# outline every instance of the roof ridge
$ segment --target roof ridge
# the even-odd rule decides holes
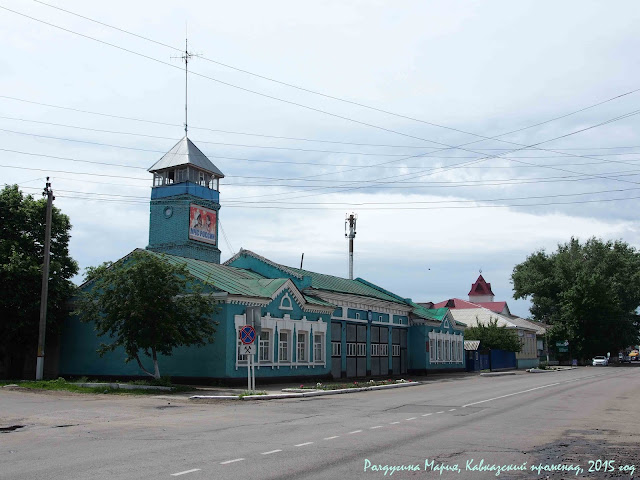
[[[284,272],[293,276],[298,279],[302,280],[303,276],[292,270],[290,268],[272,261],[250,250],[240,248],[239,252],[230,258],[221,265],[230,266],[229,264],[239,258],[244,254],[251,256],[267,264]]]

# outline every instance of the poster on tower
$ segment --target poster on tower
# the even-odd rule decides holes
[[[189,229],[189,239],[215,245],[217,244],[217,240],[216,236],[217,230],[217,212],[198,205],[190,204]]]

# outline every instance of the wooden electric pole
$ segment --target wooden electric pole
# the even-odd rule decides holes
[[[54,198],[48,176],[43,195],[47,197],[45,236],[43,270],[41,296],[39,331],[36,370],[36,380],[42,380],[44,369],[44,351],[45,341],[46,323],[48,288],[49,269],[50,259],[51,227],[52,219],[52,203]]]

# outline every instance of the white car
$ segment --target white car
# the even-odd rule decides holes
[[[601,365],[606,366],[608,365],[608,361],[607,357],[603,356],[598,356],[594,357],[592,362],[593,366]]]

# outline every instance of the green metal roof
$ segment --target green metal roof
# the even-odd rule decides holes
[[[211,285],[217,290],[227,292],[232,295],[241,295],[255,297],[269,298],[288,280],[287,278],[269,279],[251,271],[184,257],[147,251],[149,253],[163,259],[173,265],[185,265],[189,273],[196,278]]]
[[[359,279],[351,280],[330,275],[322,274],[292,267],[286,267],[287,269],[304,276],[311,277],[312,288],[321,290],[365,296],[396,303],[407,304],[399,297],[386,293],[381,289],[375,288],[364,282]]]
[[[449,309],[445,307],[439,308],[427,308],[423,306],[413,302],[411,302],[413,309],[412,313],[417,316],[423,318],[427,320],[439,321],[439,322],[443,321]],[[454,319],[454,324],[465,327],[467,325],[463,323]]]

